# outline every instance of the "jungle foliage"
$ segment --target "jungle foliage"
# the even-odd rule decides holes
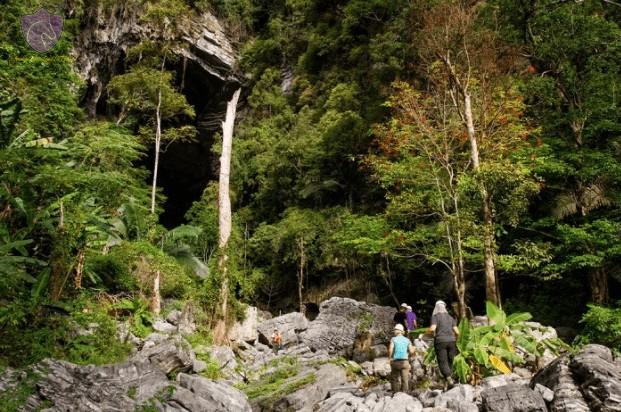
[[[112,1],[69,1],[62,39],[45,55],[30,49],[20,32],[19,18],[44,5],[65,13],[59,0],[7,0],[0,11],[0,346],[0,364],[27,364],[50,355],[94,363],[121,358],[125,349],[120,342],[98,357],[90,348],[115,335],[106,322],[90,341],[70,339],[90,315],[127,320],[137,334],[148,334],[154,276],[161,276],[163,298],[181,307],[190,301],[208,329],[219,300],[217,193],[212,181],[185,215],[186,225],[166,229],[159,221],[165,199],[160,189],[151,192],[153,166],[146,155],[171,142],[196,139],[195,109],[184,96],[174,54],[179,21],[208,9],[222,19],[240,53],[239,69],[246,77],[244,101],[234,138],[231,182],[233,229],[227,252],[232,313],[239,315],[247,302],[271,310],[290,310],[340,294],[389,304],[404,301],[414,303],[420,319],[426,319],[431,302],[438,298],[459,302],[457,313],[484,312],[489,274],[493,274],[506,309],[531,312],[535,320],[578,328],[582,313],[586,339],[618,346],[616,328],[600,330],[617,309],[606,307],[620,296],[621,218],[621,113],[618,95],[621,83],[621,8],[606,1],[506,0],[466,1],[392,0],[159,0],[129,3],[145,7],[144,20],[167,33],[161,41],[138,44],[106,88],[107,98],[96,118],[88,118],[80,104],[86,88],[74,71],[71,50],[92,6],[112,7]],[[495,367],[488,354],[513,363],[516,355],[491,352],[484,356],[464,346],[462,376],[475,375],[473,359],[488,369]],[[506,327],[492,333],[518,340],[506,318]],[[466,331],[476,340],[485,340],[492,329]],[[478,166],[474,167],[473,142],[478,145]]]

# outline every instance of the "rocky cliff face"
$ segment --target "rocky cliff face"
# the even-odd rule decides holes
[[[85,80],[87,89],[82,103],[92,117],[96,114],[98,104],[104,93],[105,87],[112,76],[123,71],[124,59],[128,49],[145,39],[162,39],[162,35],[140,19],[143,8],[133,2],[115,2],[108,6],[98,5],[87,9],[81,25],[81,32],[75,42],[73,53],[75,58],[76,72]],[[223,28],[217,18],[207,11],[188,19],[180,24],[182,31],[176,40],[180,43],[176,53],[185,60],[195,64],[205,77],[209,77],[211,81],[220,83],[223,88],[230,84],[234,84],[240,82],[240,77],[236,72],[236,53]]]

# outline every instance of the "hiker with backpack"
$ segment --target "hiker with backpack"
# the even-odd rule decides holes
[[[415,349],[410,340],[404,336],[405,332],[405,328],[399,323],[394,326],[394,337],[391,339],[388,350],[388,354],[390,359],[391,373],[391,388],[394,393],[401,391],[407,393],[409,389],[409,382],[410,368],[409,355],[414,352]]]
[[[408,306],[406,303],[402,303],[399,308],[398,310],[393,317],[393,320],[395,324],[401,324],[404,328],[405,331],[407,328],[407,319],[406,310]]]
[[[446,386],[453,385],[453,377],[452,364],[457,352],[456,339],[459,333],[455,319],[448,313],[445,302],[438,300],[435,305],[431,320],[430,332],[434,333],[434,346],[439,367],[442,374],[445,380]]]

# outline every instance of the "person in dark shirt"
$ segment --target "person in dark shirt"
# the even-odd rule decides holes
[[[440,370],[448,386],[453,384],[452,373],[452,364],[457,352],[456,342],[456,338],[459,334],[455,319],[447,312],[445,302],[440,300],[436,302],[431,321],[430,332],[434,332],[434,346]]]
[[[397,313],[394,315],[393,320],[395,324],[399,324],[403,325],[405,331],[406,330],[407,332],[407,319],[406,310],[408,305],[406,303],[402,303]]]

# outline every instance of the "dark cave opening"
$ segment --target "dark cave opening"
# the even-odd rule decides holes
[[[185,223],[185,215],[193,203],[201,198],[203,192],[210,181],[217,179],[219,167],[219,157],[211,151],[217,134],[220,132],[221,122],[225,116],[226,104],[232,93],[231,86],[214,76],[207,74],[197,63],[190,61],[180,61],[175,69],[180,89],[194,108],[196,113],[194,124],[198,132],[197,140],[190,142],[176,142],[162,145],[157,185],[167,197],[159,221],[169,229]],[[148,169],[153,170],[153,147],[151,145],[147,161]]]

